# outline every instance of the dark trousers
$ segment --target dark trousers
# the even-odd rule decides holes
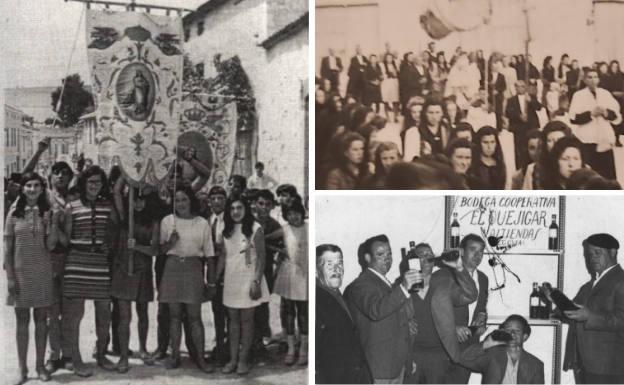
[[[610,375],[591,373],[583,370],[581,373],[581,378],[584,384],[624,384],[624,374],[616,375]]]
[[[587,158],[586,162],[591,166],[591,168],[605,178],[610,179],[616,179],[616,174],[614,156],[613,150],[602,152],[596,152],[596,144],[590,144],[584,143],[583,146],[584,154]]]
[[[164,353],[166,352],[170,344],[170,317],[169,306],[165,303],[159,303],[157,313],[157,337],[158,345],[157,350]],[[186,312],[186,307],[182,307],[182,321],[184,332],[186,346],[190,357],[194,359],[197,355],[197,350],[193,343],[191,329]],[[162,277],[167,256],[163,255],[159,255],[156,259],[155,268],[156,284],[158,288]]]
[[[412,364],[407,366],[405,379],[404,383],[417,384],[441,384],[452,383],[453,380],[450,374],[452,364],[446,353],[442,347],[429,349],[422,348],[414,346],[412,350],[412,357],[411,361],[415,363],[415,372]]]

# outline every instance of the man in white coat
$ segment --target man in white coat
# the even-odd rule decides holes
[[[569,111],[571,122],[576,125],[574,133],[583,144],[587,163],[605,178],[616,179],[613,149],[616,141],[615,133],[612,125],[616,125],[622,122],[622,118],[619,104],[609,91],[598,87],[599,79],[597,70],[591,69],[586,71],[584,81],[587,87],[574,93]]]

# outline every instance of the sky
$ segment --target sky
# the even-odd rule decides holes
[[[84,16],[79,26],[81,14],[85,6],[83,3],[61,0],[0,0],[0,13],[2,20],[0,24],[0,53],[0,66],[3,70],[3,88],[50,86],[57,86],[66,73],[79,73],[87,84],[89,79],[86,52]],[[145,4],[162,5],[195,9],[207,0],[137,0],[136,4]],[[76,37],[76,48],[68,71],[70,55]]]

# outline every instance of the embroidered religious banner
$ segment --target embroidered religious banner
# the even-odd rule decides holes
[[[180,128],[179,145],[180,149],[193,148],[196,158],[211,170],[211,174],[206,186],[219,185],[225,187],[232,171],[237,150],[237,123],[238,119],[236,103],[228,98],[212,98],[204,97],[193,94],[187,94],[182,104],[182,112]],[[183,172],[192,172],[192,168],[185,167]],[[184,176],[191,180],[195,179],[195,175]]]
[[[182,26],[180,18],[132,12],[89,11],[86,25],[89,66],[96,103],[96,114],[99,133],[97,137],[99,155],[119,164],[126,179],[132,184],[144,184],[157,185],[166,177],[175,158],[175,151],[180,119],[183,59],[181,42]]]

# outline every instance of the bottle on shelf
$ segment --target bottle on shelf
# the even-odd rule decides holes
[[[529,315],[531,319],[534,319],[541,318],[540,315],[541,310],[540,305],[540,295],[538,291],[538,283],[534,281],[533,285],[533,289],[531,294],[530,295],[530,310]]]
[[[460,227],[459,223],[457,219],[457,212],[453,213],[453,220],[451,224],[451,232],[450,247],[453,248],[458,248],[460,243],[459,227]]]
[[[559,237],[558,239],[559,232],[559,228],[556,222],[556,216],[554,213],[552,216],[552,221],[550,227],[549,225],[548,240],[548,249],[551,250],[558,250],[559,248]]]

